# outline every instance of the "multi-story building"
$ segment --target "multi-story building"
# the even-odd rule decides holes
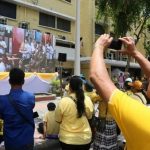
[[[75,42],[76,20],[76,0],[10,0],[0,0],[0,15],[7,18],[7,24],[13,26],[21,27],[31,29],[40,30],[41,32],[45,32],[52,33],[56,38],[56,47],[55,45],[56,53],[56,58],[58,57],[58,53],[67,53],[67,61],[63,63],[63,68],[67,69],[73,73],[75,57]],[[81,72],[87,76],[89,72],[89,63],[93,48],[93,44],[95,43],[95,39],[101,34],[110,30],[111,21],[106,24],[102,21],[97,22],[95,21],[97,9],[95,5],[95,0],[80,0],[80,4],[81,8],[80,13],[80,31],[81,47],[80,45],[81,51]],[[118,54],[113,50],[109,50],[105,55],[106,64],[110,73],[112,69],[119,68],[124,69],[126,65],[127,58],[123,56]],[[131,68],[135,68],[134,70],[140,67],[134,61],[130,63]]]

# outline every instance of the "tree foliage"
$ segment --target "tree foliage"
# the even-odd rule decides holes
[[[98,6],[98,14],[102,15],[106,15],[111,17],[113,21],[114,28],[114,32],[117,37],[126,35],[127,32],[132,30],[132,27],[137,25],[138,27],[137,22],[143,18],[144,18],[144,25],[145,25],[150,16],[150,0],[97,0]]]

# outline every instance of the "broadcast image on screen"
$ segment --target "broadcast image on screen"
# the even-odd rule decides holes
[[[6,25],[0,25],[0,72],[5,72],[9,71],[12,67],[18,67],[22,69],[26,72],[43,72],[41,73],[50,72],[54,72],[55,68],[54,62],[55,60],[55,38],[52,34],[48,33],[44,33],[34,30],[28,30],[20,28],[8,26]]]

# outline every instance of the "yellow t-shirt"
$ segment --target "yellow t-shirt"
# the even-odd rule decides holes
[[[103,101],[101,97],[97,94],[95,93],[97,92],[94,91],[90,92],[85,92],[86,95],[90,97],[93,103],[99,102],[98,108],[99,112],[99,117],[103,118],[106,117],[108,121],[109,120],[113,120],[112,116],[107,109],[107,105],[109,105],[104,101]]]
[[[49,135],[57,135],[59,132],[59,125],[55,120],[55,111],[49,111],[44,115],[43,120],[43,121],[47,123],[47,128],[46,133]]]
[[[109,108],[109,110],[116,121],[118,125],[123,133],[127,142],[127,149],[130,150],[150,150],[150,141],[149,143],[150,137],[150,108],[140,103],[136,100],[135,100],[123,92],[119,91],[120,90],[115,90],[110,98],[110,100],[108,104]]]
[[[92,133],[91,130],[89,123],[87,119],[91,119],[93,112],[93,104],[91,100],[88,96],[85,96],[85,107],[86,115],[84,115],[80,118],[77,117],[77,113],[76,104],[70,97],[65,97],[61,99],[57,106],[55,113],[55,118],[57,122],[60,122],[60,128],[59,137],[60,141],[61,141],[67,144],[71,144],[78,145],[87,144],[91,142]],[[71,94],[72,97],[76,99],[74,94]]]
[[[100,99],[101,101],[101,97],[97,94],[95,93],[97,92],[94,91],[90,92],[85,92],[85,96],[86,95],[90,97],[92,102],[95,103],[99,101]]]

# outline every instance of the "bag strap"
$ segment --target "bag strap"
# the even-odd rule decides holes
[[[107,117],[108,109],[108,104],[106,104],[106,108],[105,115],[105,119]],[[100,102],[105,103],[103,101]],[[99,111],[101,111],[100,109]],[[99,105],[100,105],[100,104],[99,103]]]
[[[108,104],[106,104],[106,109],[105,116],[107,116],[108,110]]]
[[[75,98],[74,98],[71,96],[68,97],[71,98],[75,103],[76,104],[77,103]]]
[[[72,96],[71,96],[68,97],[70,98],[76,103],[75,97],[74,99]]]
[[[145,104],[141,96],[136,93],[133,94],[138,97],[139,97],[143,104]]]
[[[14,100],[10,94],[9,93],[8,98],[10,103],[16,111],[25,121],[26,122],[32,126],[34,128],[35,127],[34,123],[31,122],[20,110],[17,104]]]

